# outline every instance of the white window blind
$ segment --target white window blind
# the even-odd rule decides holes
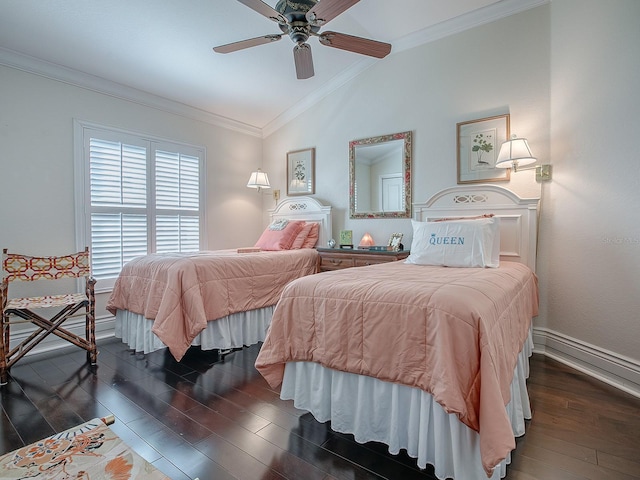
[[[200,191],[199,158],[177,152],[155,149],[155,163],[156,233],[156,253],[197,251],[199,247],[199,217]]]
[[[85,201],[78,207],[83,210],[85,244],[91,245],[92,273],[104,288],[109,288],[125,263],[137,256],[152,253],[186,252],[199,250],[204,243],[202,237],[202,205],[204,150],[163,140],[155,140],[113,130],[82,127],[85,194],[76,197]]]

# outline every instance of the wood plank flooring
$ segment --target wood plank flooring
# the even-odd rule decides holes
[[[214,354],[191,350],[180,364],[163,350],[146,356],[132,354],[118,339],[99,341],[99,366],[93,374],[84,363],[84,352],[72,347],[60,353],[27,357],[11,369],[12,381],[0,389],[0,455],[95,417],[114,414],[117,420],[111,428],[142,456],[173,479],[265,480],[278,479],[330,480],[407,479],[435,479],[431,470],[419,471],[414,460],[405,455],[392,456],[381,444],[358,445],[350,435],[339,434],[279,398],[277,392],[271,390],[253,366],[260,346],[255,346],[232,352],[220,363]],[[506,479],[519,480],[640,479],[640,400],[540,355],[533,355],[529,389],[534,413],[524,437],[519,438]]]

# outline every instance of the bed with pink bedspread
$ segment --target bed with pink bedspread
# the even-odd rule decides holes
[[[236,313],[265,308],[275,305],[285,285],[297,278],[316,273],[317,252],[313,249],[239,253],[235,250],[206,251],[190,254],[155,254],[136,258],[125,265],[117,280],[106,308],[116,316],[118,310],[126,310],[154,320],[151,330],[169,349],[175,358],[179,361],[197,336],[206,328],[209,319],[220,319]]]
[[[290,250],[241,252],[234,249],[175,254],[153,254],[139,257],[127,263],[121,271],[107,304],[107,310],[116,316],[115,335],[136,351],[146,353],[167,347],[176,359],[180,360],[191,345],[199,346],[203,350],[226,350],[254,344],[264,340],[274,308],[286,284],[295,279],[317,273],[317,251],[313,248],[299,248]],[[270,214],[272,222],[286,220],[289,226],[294,223],[314,224],[318,242],[325,244],[331,233],[331,207],[324,206],[309,196],[282,201]]]
[[[266,338],[255,365],[272,387],[280,387],[281,398],[292,399],[297,407],[311,412],[318,421],[330,421],[334,430],[353,434],[358,442],[379,441],[388,445],[391,454],[405,448],[422,469],[433,464],[437,478],[467,480],[504,477],[516,436],[524,434],[524,421],[530,414],[526,384],[529,356],[532,350],[531,321],[538,312],[538,291],[535,265],[536,199],[523,199],[496,185],[448,188],[425,203],[414,205],[416,220],[433,220],[449,217],[492,214],[500,218],[500,263],[498,268],[456,268],[395,262],[328,272],[296,280],[286,287],[277,306]]]

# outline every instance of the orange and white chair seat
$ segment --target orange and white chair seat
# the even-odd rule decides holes
[[[5,310],[18,309],[36,309],[58,307],[73,305],[88,300],[88,298],[85,294],[79,293],[72,294],[68,294],[34,297],[9,299],[5,308]]]

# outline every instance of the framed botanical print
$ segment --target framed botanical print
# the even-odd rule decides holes
[[[301,150],[293,151],[287,153],[287,196],[315,194],[315,148],[310,148]]]
[[[510,179],[510,169],[496,168],[496,160],[501,146],[510,136],[510,115],[507,114],[457,123],[457,184],[506,181]]]

